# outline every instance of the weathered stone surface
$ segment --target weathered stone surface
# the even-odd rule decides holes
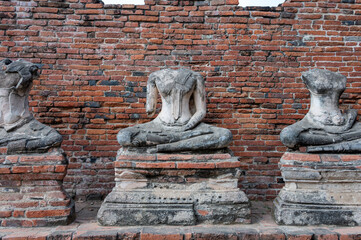
[[[133,227],[127,226],[121,227],[117,226],[111,227],[105,227],[97,225],[89,214],[82,211],[79,212],[79,221],[75,224],[67,226],[51,227],[46,227],[39,229],[9,228],[4,228],[0,229],[0,235],[4,240],[17,239],[38,239],[61,240],[93,240],[106,239],[149,240],[188,240],[192,239],[217,240],[294,240],[301,240],[305,239],[314,240],[333,240],[360,239],[361,227],[348,227],[322,226],[318,227],[298,226],[277,226],[272,219],[268,208],[272,205],[268,202],[256,202],[253,207],[255,212],[259,213],[262,212],[262,216],[254,222],[256,223],[247,226],[239,224],[225,225],[215,225],[203,224],[196,226],[137,226]],[[94,209],[94,205],[90,205],[88,210]],[[82,202],[81,205],[86,204],[91,204]],[[91,203],[97,204],[92,201]]]
[[[60,146],[63,137],[55,130],[37,121],[29,111],[29,104],[28,100],[30,91],[32,86],[32,81],[38,76],[37,72],[38,68],[35,64],[22,60],[12,61],[8,59],[3,59],[0,63],[0,147],[7,147],[7,154],[39,152],[45,152],[50,148]]]
[[[147,101],[146,108],[147,114],[152,116],[156,112],[157,96],[159,91],[162,101],[162,110],[154,120],[150,122],[132,127],[120,130],[117,137],[118,141],[122,146],[129,147],[136,147],[138,152],[143,147],[142,151],[153,152],[168,152],[191,151],[226,148],[232,139],[232,133],[227,129],[215,127],[204,123],[200,123],[206,113],[206,95],[203,77],[200,74],[187,69],[180,69],[176,70],[168,69],[153,72],[149,77],[147,85]]]
[[[286,184],[279,194],[275,201],[275,219],[278,224],[295,225],[318,225],[325,224],[334,225],[353,226],[361,224],[361,155],[327,154],[292,153],[287,151],[283,156],[280,162],[282,175]]]
[[[357,115],[357,110],[348,110],[343,113],[339,108],[339,99],[346,86],[346,76],[326,70],[314,69],[302,74],[302,78],[311,95],[311,103],[309,111],[302,120],[292,125],[285,128],[281,133],[281,141],[288,147],[292,149],[297,149],[301,146],[308,146],[307,151],[310,152],[357,152],[361,151],[361,143],[359,139],[361,132],[361,123],[355,123]]]
[[[150,190],[130,191],[122,190],[117,193],[113,192],[109,195],[99,211],[98,216],[98,222],[102,225],[114,226],[115,225],[155,225],[159,224],[178,225],[193,225],[197,223],[222,224],[239,223],[249,223],[249,207],[248,200],[244,193],[239,191],[217,191],[211,190],[207,191],[176,190],[164,190],[160,191],[156,189]]]
[[[250,208],[248,199],[244,193],[238,189],[239,167],[239,160],[228,153],[208,154],[135,154],[124,149],[119,151],[115,167],[115,177],[116,185],[111,193],[107,196],[98,213],[98,222],[102,225],[112,226],[117,225],[154,225],[158,224],[179,225],[193,225],[199,223],[219,224],[242,223],[250,223]]]

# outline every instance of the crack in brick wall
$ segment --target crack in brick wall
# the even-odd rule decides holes
[[[301,72],[317,67],[340,72],[348,77],[348,88],[341,98],[342,107],[359,109],[361,77],[361,2],[353,0],[314,1],[306,0],[288,0],[281,7],[269,8],[256,7],[242,8],[238,6],[238,0],[171,1],[159,0],[146,0],[146,5],[106,5],[96,0],[71,0],[55,1],[27,0],[19,1],[0,1],[0,58],[24,58],[42,67],[41,77],[34,82],[30,104],[38,120],[57,129],[65,137],[62,146],[69,158],[70,162],[65,184],[68,191],[79,198],[96,198],[106,195],[114,185],[113,163],[119,146],[116,140],[116,134],[119,129],[151,120],[145,113],[144,107],[147,76],[152,72],[167,67],[177,68],[186,67],[201,73],[206,79],[208,112],[205,122],[230,129],[235,136],[231,147],[236,156],[240,157],[244,174],[240,180],[240,186],[251,199],[265,200],[274,198],[283,184],[277,163],[286,149],[279,140],[279,134],[282,129],[303,117],[309,106],[309,95],[300,78]]]

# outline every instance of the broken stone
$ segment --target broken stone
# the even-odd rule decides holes
[[[307,88],[310,92],[311,98],[311,103],[309,111],[302,120],[282,130],[280,138],[283,144],[293,150],[297,150],[301,146],[307,146],[307,152],[357,152],[361,151],[361,141],[359,137],[361,133],[361,124],[356,122],[357,110],[352,109],[342,112],[339,108],[339,99],[346,87],[346,76],[326,70],[314,69],[302,74],[302,78]]]
[[[147,101],[146,108],[147,114],[151,116],[155,114],[156,108],[158,91],[162,99],[162,109],[158,115],[153,121],[120,130],[117,137],[119,144],[125,147],[147,148],[148,152],[168,152],[193,151],[226,148],[232,139],[232,133],[227,129],[212,126],[201,122],[206,113],[206,95],[203,77],[200,74],[187,69],[180,69],[176,70],[168,69],[153,72],[149,77],[147,85]]]
[[[38,77],[37,69],[39,68],[34,64],[23,60],[12,61],[8,59],[0,60],[0,140],[0,146],[4,146],[7,147],[7,154],[41,152],[45,152],[50,148],[60,146],[62,139],[61,135],[55,130],[37,121],[30,112],[28,99],[32,84],[33,79]]]

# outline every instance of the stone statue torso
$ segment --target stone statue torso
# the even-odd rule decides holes
[[[283,129],[280,135],[280,138],[284,145],[294,150],[298,150],[300,146],[307,146],[307,152],[355,152],[360,151],[361,147],[359,137],[361,133],[361,124],[356,122],[357,114],[357,110],[351,109],[342,112],[339,107],[339,100],[342,93],[346,87],[346,77],[338,73],[320,69],[313,69],[302,74],[302,79],[310,92],[311,100],[310,109],[303,119]]]
[[[212,126],[201,122],[206,113],[206,95],[204,81],[202,75],[187,69],[163,69],[150,74],[147,84],[147,96],[146,111],[149,117],[156,113],[158,94],[161,95],[162,103],[162,108],[159,114],[153,121],[120,130],[117,137],[119,143],[130,151],[142,152],[145,151],[149,153],[154,152],[172,152],[213,150],[225,148],[229,144],[232,139],[232,134],[229,130]]]
[[[192,111],[192,104],[191,97],[195,87],[196,83],[196,79],[191,71],[176,71],[169,69],[167,69],[162,72],[163,77],[157,77],[155,80],[155,84],[162,98],[162,110],[158,117],[161,122],[166,125],[177,126],[181,126],[187,123],[193,114]]]
[[[28,99],[33,80],[38,77],[38,67],[33,63],[22,60],[13,61],[9,59],[0,60],[0,146],[6,148],[6,154],[22,153],[45,152],[50,148],[60,146],[63,137],[55,130],[41,123],[35,119],[29,110],[29,103]]]

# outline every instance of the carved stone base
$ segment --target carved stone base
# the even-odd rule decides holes
[[[278,224],[293,225],[319,225],[323,224],[349,226],[361,225],[361,155],[327,154],[289,153],[284,154],[280,162],[282,174],[286,184],[276,199],[274,213],[275,219]]]
[[[50,149],[47,153],[17,154],[18,155],[0,155],[0,220],[1,226],[10,227],[35,227],[44,226],[63,225],[72,222],[75,216],[74,208],[74,204],[62,188],[62,182],[66,173],[67,165],[67,161],[61,148]],[[3,153],[7,149],[0,149]]]
[[[159,224],[178,225],[193,225],[199,223],[219,224],[242,223],[250,223],[250,210],[249,201],[245,194],[237,188],[240,162],[234,157],[227,153],[219,154],[134,154],[120,151],[115,164],[115,177],[116,185],[113,190],[105,199],[98,213],[98,223],[105,226],[142,225],[155,225]]]

